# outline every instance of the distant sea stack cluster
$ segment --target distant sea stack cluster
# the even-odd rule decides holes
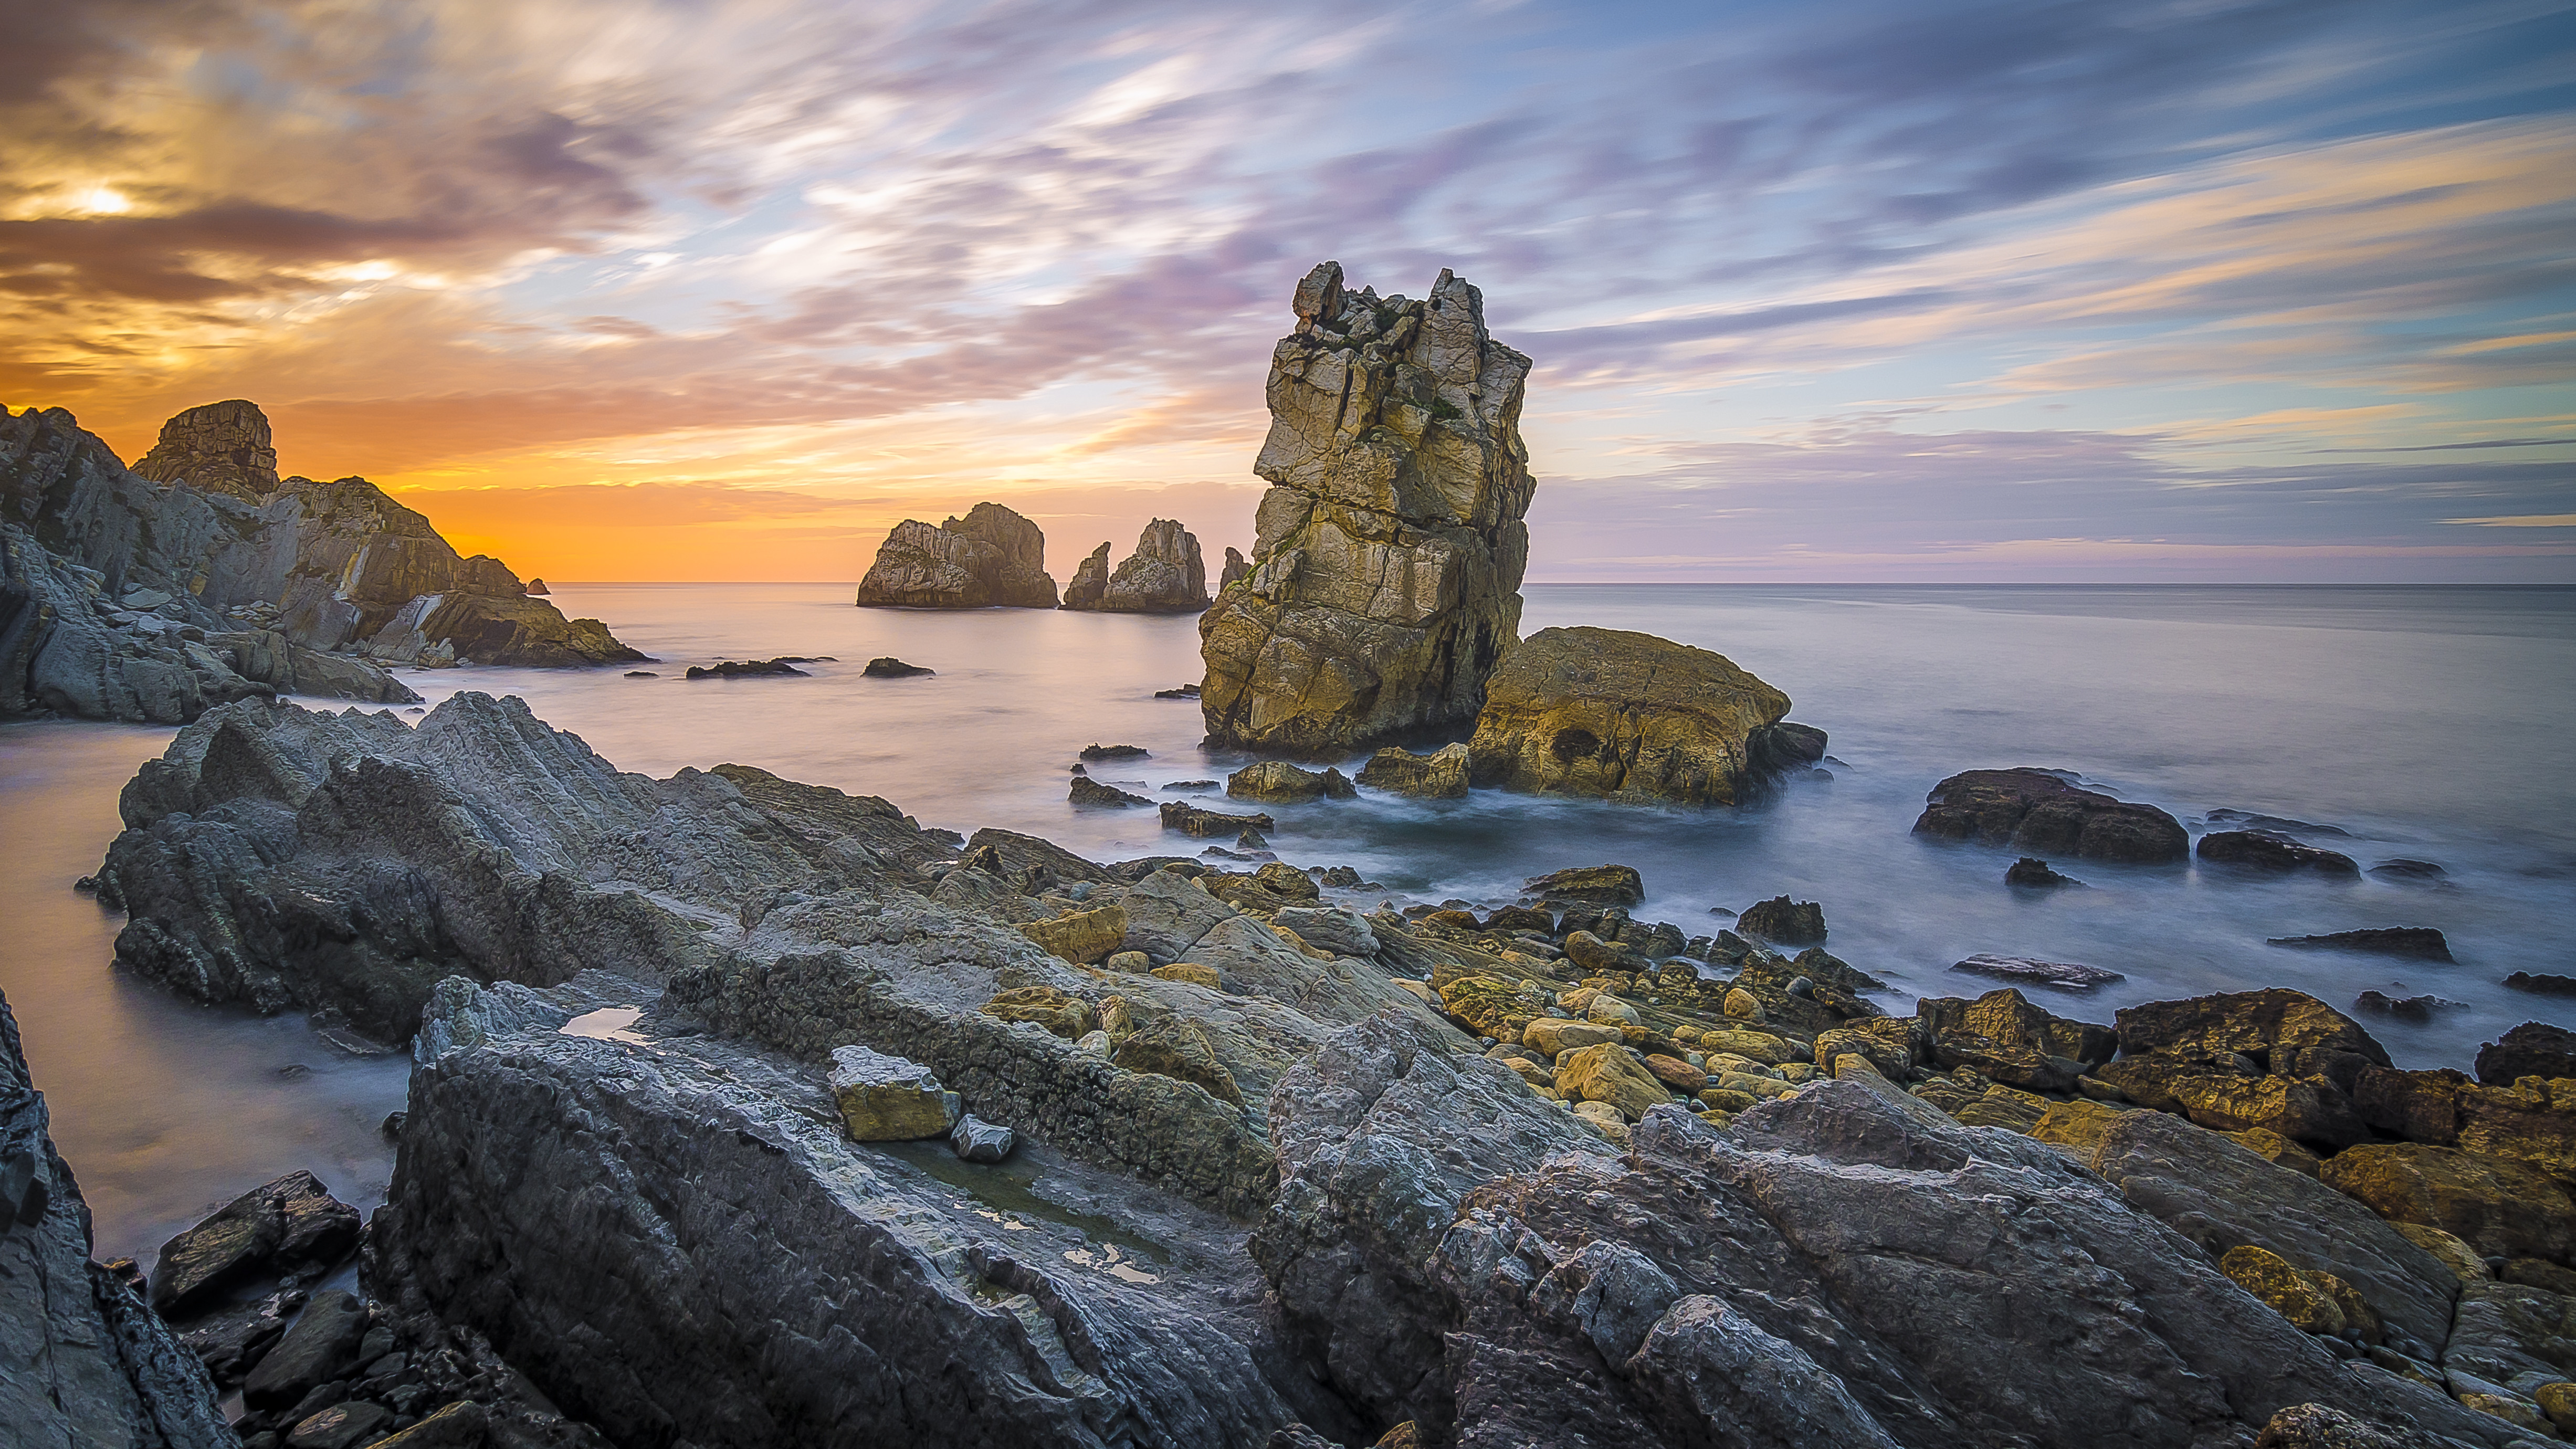
[[[950,518],[938,527],[908,519],[891,531],[856,593],[857,606],[956,609],[1002,607],[1158,614],[1196,613],[1210,606],[1206,572],[1199,541],[1177,520],[1154,519],[1140,535],[1134,553],[1111,570],[1111,543],[1103,542],[1085,559],[1059,598],[1056,582],[1044,569],[1044,537],[1037,525],[1007,507],[989,501],[977,504],[964,519]],[[1240,565],[1240,554],[1229,548],[1229,562]]]
[[[327,482],[279,476],[269,420],[253,402],[233,400],[188,409],[167,420],[155,446],[130,468],[64,409],[0,410],[0,717],[55,716],[182,724],[221,702],[293,692],[384,704],[418,699],[387,667],[480,664],[568,667],[642,660],[596,620],[572,620],[530,593],[498,558],[461,556],[418,514],[361,476]]]

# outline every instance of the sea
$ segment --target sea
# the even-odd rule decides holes
[[[2510,972],[2576,973],[2576,589],[2544,587],[2019,587],[1540,585],[1527,588],[1523,631],[1575,623],[1644,631],[1721,652],[1792,697],[1791,718],[1829,733],[1826,764],[1734,809],[1656,808],[1480,791],[1459,802],[1383,797],[1271,807],[1271,848],[1294,865],[1352,865],[1374,886],[1368,901],[1509,903],[1529,876],[1567,866],[1621,862],[1641,870],[1649,896],[1633,914],[1704,936],[1751,902],[1785,894],[1824,906],[1831,952],[1890,983],[1882,1004],[1904,1014],[1919,996],[1975,995],[1997,984],[1950,969],[1972,953],[2001,953],[2110,968],[2126,980],[2091,992],[2032,991],[2060,1014],[2107,1022],[2122,1004],[2257,986],[2292,986],[2347,1010],[2361,991],[2442,999],[2430,1022],[2365,1019],[2400,1066],[2470,1066],[2479,1045],[2525,1019],[2576,1027],[2576,1002],[2504,989]],[[1092,767],[1093,777],[1147,796],[1221,802],[1221,779],[1244,758],[1203,748],[1197,705],[1155,695],[1200,678],[1196,619],[1063,612],[858,610],[848,583],[557,585],[554,601],[654,656],[648,674],[461,667],[405,675],[432,704],[462,689],[516,696],[622,768],[657,775],[732,761],[892,801],[930,827],[1027,831],[1102,861],[1197,850],[1145,810],[1076,809],[1066,800],[1070,767],[1088,744],[1136,744],[1147,757]],[[302,1021],[182,1002],[113,966],[118,917],[74,889],[118,831],[117,791],[173,731],[93,722],[0,725],[0,974],[63,1152],[94,1210],[98,1257],[139,1256],[241,1190],[301,1167],[363,1207],[383,1200],[393,1158],[382,1120],[404,1102],[406,1058],[353,1053]],[[2366,868],[2395,857],[2439,864],[2439,882],[2253,876],[2226,869],[2057,861],[2088,888],[2033,894],[2002,883],[2015,852],[1912,837],[1927,790],[1958,770],[2029,765],[2077,773],[2085,785],[2163,807],[2195,829],[2217,809],[2293,818]],[[2448,964],[2269,946],[2266,939],[2396,925],[2439,927],[2457,960]],[[804,677],[686,680],[688,665],[819,655]],[[862,674],[877,655],[937,671],[899,680]]]

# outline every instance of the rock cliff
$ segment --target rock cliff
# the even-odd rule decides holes
[[[1044,536],[1035,524],[1003,505],[983,501],[961,519],[951,517],[937,527],[907,519],[892,530],[858,588],[855,602],[862,607],[966,608],[996,607],[1055,608],[1059,602],[1055,582],[1044,571]]]
[[[1789,698],[1720,655],[1636,632],[1582,627],[1544,629],[1510,650],[1490,682],[1469,748],[1473,783],[1525,792],[1733,805],[1765,763],[1762,739],[1787,714]]]
[[[179,414],[137,472],[60,409],[0,415],[0,523],[9,557],[0,586],[0,714],[52,713],[182,723],[218,702],[274,692],[314,693],[378,703],[417,698],[382,668],[395,663],[593,664],[639,659],[594,620],[568,621],[550,605],[529,598],[499,560],[459,557],[423,518],[360,477],[325,483],[276,476],[266,419],[249,403],[227,402]]]
[[[1424,301],[1344,290],[1339,264],[1325,262],[1297,287],[1296,330],[1276,344],[1266,391],[1273,423],[1254,470],[1273,485],[1260,504],[1250,575],[1226,587],[1200,624],[1206,672],[1201,699],[1211,744],[1321,758],[1464,727],[1483,705],[1487,675],[1516,637],[1528,536],[1523,521],[1534,487],[1517,426],[1530,360],[1487,334],[1478,290],[1444,270]]]
[[[1086,560],[1073,585],[1067,588],[1064,608],[1135,613],[1197,613],[1209,607],[1204,561],[1198,540],[1177,521],[1156,519],[1140,535],[1134,552],[1105,578],[1099,576],[1110,546],[1105,543]]]
[[[201,1363],[126,1283],[90,1257],[89,1211],[73,1175],[51,1144],[46,1103],[30,1078],[14,1014],[0,995],[0,1425],[9,1444],[77,1445],[85,1449],[233,1449],[239,1442],[218,1409],[215,1387]]]

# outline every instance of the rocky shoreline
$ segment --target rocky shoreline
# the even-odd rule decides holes
[[[2471,1073],[2396,1071],[2360,1023],[2298,992],[2259,991],[2129,1007],[2108,1024],[2060,1017],[2011,988],[1892,1006],[1867,970],[1789,938],[1823,926],[1786,898],[1704,937],[1631,914],[1645,886],[1619,866],[1560,871],[1493,909],[1389,909],[1353,873],[1274,862],[1234,874],[1175,857],[1094,863],[1030,835],[926,831],[894,806],[732,765],[655,780],[623,774],[513,701],[462,693],[418,721],[245,701],[210,710],[135,778],[100,886],[129,910],[120,959],[199,999],[333,1011],[414,1053],[392,1198],[363,1232],[363,1300],[254,1293],[182,1325],[232,1384],[306,1334],[241,1425],[257,1443],[486,1443],[1885,1444],[1904,1445],[2539,1444],[2576,1430],[2576,1037],[2533,1024],[2490,1046]],[[994,1165],[943,1142],[856,1141],[830,1065],[849,1046],[909,1060],[1019,1145]],[[1279,768],[1246,789],[1296,789]]]

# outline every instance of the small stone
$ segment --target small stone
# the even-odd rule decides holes
[[[1144,951],[1127,950],[1112,953],[1104,963],[1109,970],[1140,974],[1148,972],[1152,969],[1152,962]]]
[[[2561,1381],[2541,1385],[2533,1393],[2533,1399],[2563,1437],[2576,1433],[2576,1381]]]
[[[1016,1144],[1016,1134],[1008,1127],[985,1122],[969,1114],[961,1117],[948,1136],[954,1154],[963,1161],[979,1164],[997,1164],[1009,1156]],[[1094,1033],[1101,1036],[1106,1041],[1106,1033]]]
[[[1572,1109],[1576,1118],[1598,1131],[1615,1145],[1626,1146],[1630,1140],[1630,1129],[1619,1108],[1604,1102],[1587,1100],[1576,1102]]]
[[[1528,880],[1523,888],[1526,893],[1542,898],[1602,905],[1634,906],[1642,903],[1645,894],[1640,873],[1632,867],[1620,864],[1565,869]]]
[[[2070,887],[2082,888],[2085,883],[2054,870],[2046,860],[2036,857],[2022,857],[2006,871],[2005,882],[2011,886],[2034,889],[2046,889]]]
[[[1191,983],[1213,990],[1222,990],[1222,978],[1215,968],[1202,964],[1189,962],[1177,962],[1151,969],[1147,974],[1159,979]]]
[[[860,1142],[916,1140],[947,1135],[962,1111],[956,1094],[946,1091],[928,1069],[899,1057],[852,1045],[834,1049],[830,1086],[850,1136]]]
[[[1728,988],[1723,999],[1722,1012],[1729,1018],[1755,1024],[1766,1023],[1767,1017],[1758,997],[1741,986]]]
[[[1112,1039],[1106,1030],[1095,1030],[1086,1034],[1076,1042],[1077,1048],[1087,1053],[1107,1057],[1113,1049]]]
[[[1100,962],[1119,952],[1128,928],[1128,915],[1123,905],[1116,902],[1086,911],[1070,912],[1052,919],[1023,923],[1018,930],[1052,954],[1070,963],[1084,965]]]
[[[2276,1254],[2251,1244],[2229,1249],[2219,1260],[2220,1271],[2303,1331],[2320,1336],[2340,1335],[2346,1327],[2346,1318],[2335,1298],[2313,1280],[2324,1275],[2307,1273]]]
[[[1069,800],[1073,805],[1100,808],[1130,808],[1153,803],[1144,797],[1097,782],[1084,775],[1077,775],[1070,780]]]
[[[298,1423],[285,1439],[286,1449],[346,1449],[372,1437],[393,1417],[388,1409],[366,1401],[351,1401],[328,1408]]]

